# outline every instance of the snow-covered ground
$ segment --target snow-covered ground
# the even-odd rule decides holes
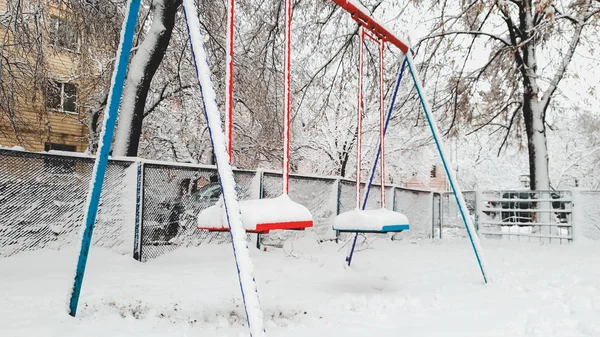
[[[343,262],[346,248],[333,243],[320,244],[305,239],[267,252],[252,250],[260,298],[265,315],[268,336],[362,336],[442,336],[446,337],[519,336],[600,336],[600,244],[584,242],[574,244],[541,246],[537,243],[484,240],[483,244],[494,279],[494,284],[484,285],[468,242],[394,242],[378,240],[356,255],[352,268],[345,267]],[[76,258],[76,248],[23,253],[0,260],[0,336],[128,336],[248,336],[232,252],[230,245],[206,245],[198,248],[180,249],[146,263],[140,263],[107,249],[92,247],[77,319],[66,314],[66,303]]]

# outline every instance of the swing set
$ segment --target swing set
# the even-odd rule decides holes
[[[293,201],[289,197],[290,156],[291,128],[291,39],[291,0],[286,0],[285,21],[285,48],[284,71],[284,97],[283,130],[282,195],[276,198],[239,201],[240,205],[244,227],[247,232],[263,234],[273,230],[303,230],[313,226],[313,216],[306,207]],[[225,115],[225,135],[230,162],[233,163],[233,148],[232,144],[233,122],[233,96],[234,50],[234,32],[235,0],[229,0],[227,14],[227,49]],[[223,204],[220,200],[217,204],[202,211],[198,216],[198,229],[213,231],[228,231],[229,227],[226,221],[223,221]]]
[[[346,260],[350,265],[358,232],[375,233],[397,232],[409,229],[408,219],[402,214],[385,210],[384,138],[405,67],[407,66],[409,71],[451,187],[454,194],[484,281],[489,281],[481,247],[460,188],[446,158],[439,131],[425,98],[420,79],[414,68],[411,48],[375,20],[359,5],[350,0],[331,0],[351,15],[360,26],[359,77],[357,126],[359,130],[357,157],[357,209],[339,215],[334,222],[334,230],[356,233],[350,254]],[[220,115],[203,40],[200,23],[194,0],[182,0],[198,82],[202,97],[211,142],[214,150],[222,198],[221,204],[212,208],[212,221],[199,227],[211,230],[226,230],[230,232],[240,288],[251,336],[264,336],[264,324],[245,233],[249,231],[263,233],[273,230],[301,230],[313,226],[312,217],[306,207],[289,200],[289,162],[291,98],[290,94],[291,14],[291,0],[285,0],[285,44],[286,56],[284,70],[285,106],[284,119],[283,195],[278,198],[238,202],[230,159],[232,154],[233,32],[234,0],[229,0],[228,15],[228,49],[225,133],[222,128]],[[76,314],[107,164],[130,55],[141,0],[129,0],[104,116],[102,132],[92,175],[86,206],[82,239],[69,305],[69,314],[74,317]],[[362,128],[363,105],[362,82],[363,43],[366,36],[379,43],[380,99],[380,145],[367,187],[364,202],[360,204]],[[390,43],[399,49],[405,57],[396,82],[393,95],[384,124],[383,67],[384,43]],[[364,210],[379,159],[381,184],[381,210]],[[289,210],[287,218],[277,212],[277,206]],[[353,220],[351,212],[358,214],[361,221]],[[270,212],[276,215],[271,217],[265,214]]]

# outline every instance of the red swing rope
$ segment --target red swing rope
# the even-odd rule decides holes
[[[289,194],[290,148],[291,101],[291,94],[290,90],[291,84],[291,26],[292,4],[291,0],[286,0],[285,5],[285,50],[284,73],[284,95],[283,132],[283,143],[284,149],[282,166],[283,178],[283,193]],[[227,19],[227,58],[226,73],[225,124],[225,134],[227,141],[227,148],[230,159],[230,163],[233,163],[232,150],[233,112],[233,82],[234,38],[234,28],[235,0],[229,0],[228,4]]]
[[[380,167],[381,203],[381,208],[385,208],[385,155],[384,147],[385,125],[384,86],[384,41],[380,40],[379,47],[379,78],[380,100],[380,159],[379,163]]]
[[[292,8],[292,0],[286,0],[285,5],[285,49],[284,72],[284,92],[283,135],[284,150],[283,159],[283,166],[282,170],[283,174],[283,185],[282,187],[283,193],[288,194],[289,190],[290,152],[290,134],[291,112],[291,94],[290,90],[291,84],[291,30]]]
[[[360,205],[361,193],[360,195],[361,187],[362,145],[362,127],[363,105],[363,49],[365,33],[363,26],[361,25],[359,35],[358,58],[358,98],[357,121],[357,152],[356,183],[356,204],[358,210],[362,206]]]
[[[361,24],[359,34],[358,61],[358,98],[357,121],[357,156],[356,183],[357,209],[361,209],[361,196],[360,192],[361,188],[362,146],[362,123],[364,112],[364,95],[363,91],[364,83],[363,79],[364,75],[364,47],[365,35],[378,44],[379,62],[379,98],[380,102],[379,106],[380,128],[380,155],[381,157],[379,169],[381,189],[380,199],[382,208],[385,208],[385,176],[384,153],[385,117],[384,94],[384,53],[385,41],[374,36],[365,30]]]
[[[234,24],[235,0],[229,0],[229,4],[227,12],[227,49],[226,72],[225,122],[225,137],[227,141],[227,151],[229,155],[231,164],[233,164],[232,142],[233,116],[233,79],[234,39]]]

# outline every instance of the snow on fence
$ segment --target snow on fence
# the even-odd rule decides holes
[[[521,240],[528,241],[537,240],[545,242],[565,243],[582,238],[600,241],[600,191],[575,190],[535,191],[498,190],[490,191],[472,191],[464,192],[469,212],[475,219],[479,234],[491,239]],[[433,232],[435,238],[465,238],[466,235],[454,197],[450,192],[439,193],[441,212],[437,210],[436,202],[434,202],[434,214],[439,214],[439,218],[434,217]]]
[[[449,192],[436,193],[434,207],[435,211],[435,218],[433,222],[434,230],[434,237],[442,239],[461,238],[467,238],[467,234],[454,194]],[[476,195],[475,191],[463,191],[463,195],[470,215],[473,216],[475,212],[475,199]]]
[[[126,254],[133,250],[135,258],[142,261],[154,258],[180,247],[195,246],[208,243],[230,243],[229,233],[201,231],[196,229],[197,216],[200,211],[214,204],[220,196],[215,167],[208,166],[135,160],[111,160],[108,165],[93,245],[117,249]],[[8,256],[19,252],[50,247],[56,249],[77,241],[94,157],[69,153],[34,153],[0,148],[0,256]],[[314,227],[304,232],[274,231],[260,238],[263,243],[281,245],[283,241],[310,234],[320,241],[337,239],[336,234],[331,228],[330,219],[340,213],[356,207],[355,182],[341,178],[292,175],[290,179],[290,197],[308,208],[314,216]],[[409,190],[388,186],[386,207],[408,213],[414,228],[402,235],[410,237],[431,237],[431,193],[427,191]],[[272,172],[234,170],[240,199],[270,198],[281,195],[281,173]],[[374,185],[366,209],[380,208],[380,186]]]
[[[494,191],[478,191],[475,206],[478,228],[480,234],[490,238],[502,239],[503,238],[520,240],[563,243],[573,241],[573,223],[572,219],[573,205],[572,191],[514,190],[496,190]]]
[[[129,254],[135,249],[135,257],[142,261],[154,258],[180,247],[194,246],[210,243],[230,243],[229,233],[200,231],[196,229],[197,214],[203,209],[214,204],[220,195],[215,168],[210,166],[158,162],[110,159],[107,171],[93,244]],[[0,148],[0,256],[8,256],[24,251],[46,248],[58,249],[78,240],[93,162],[93,158],[80,154],[56,153],[34,153]],[[288,231],[275,231],[261,237],[262,243],[280,245],[283,241],[309,235],[320,241],[336,239],[336,233],[331,230],[331,217],[356,207],[355,182],[341,178],[292,175],[290,179],[290,197],[308,208],[314,216],[314,228],[302,232]],[[453,194],[386,186],[386,208],[404,213],[411,221],[411,230],[394,235],[395,239],[466,237]],[[573,227],[572,236],[600,240],[600,191],[577,191],[573,196]],[[234,170],[240,199],[270,198],[281,195],[281,173],[273,172]],[[380,207],[380,193],[378,184],[371,189],[367,210]],[[476,201],[476,192],[470,191],[464,193],[469,211],[474,216],[476,207],[481,201]],[[254,240],[254,234],[248,238]]]
[[[84,207],[93,165],[93,158],[60,154],[38,153],[0,149],[0,256],[9,256],[19,252],[44,248],[58,249],[72,242],[80,242],[79,229],[83,220]],[[135,170],[131,170],[133,162],[112,160],[107,168],[107,178],[104,182],[104,193],[101,198],[95,234],[93,238],[93,245],[113,248],[125,252],[131,245],[132,231],[123,226],[127,223],[132,224],[135,220]]]
[[[182,246],[186,247],[198,245],[204,243],[231,243],[230,233],[200,231],[196,229],[198,213],[216,203],[220,195],[220,186],[218,182],[217,172],[215,168],[198,166],[154,163],[141,163],[141,186],[139,190],[141,203],[139,209],[140,215],[136,224],[136,230],[139,240],[134,253],[134,257],[139,260],[144,261],[160,256]],[[239,172],[237,179],[239,184],[238,189],[238,194],[241,200],[249,197],[248,192],[251,179],[253,175],[246,172]]]
[[[573,234],[576,239],[581,237],[593,240],[600,240],[600,191],[584,191],[574,190],[574,217],[573,221],[575,225]]]

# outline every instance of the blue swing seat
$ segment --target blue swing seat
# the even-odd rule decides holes
[[[347,212],[342,213],[335,217],[333,223],[333,230],[340,232],[367,233],[387,233],[400,232],[411,229],[406,215],[386,209],[364,210],[355,209]]]

